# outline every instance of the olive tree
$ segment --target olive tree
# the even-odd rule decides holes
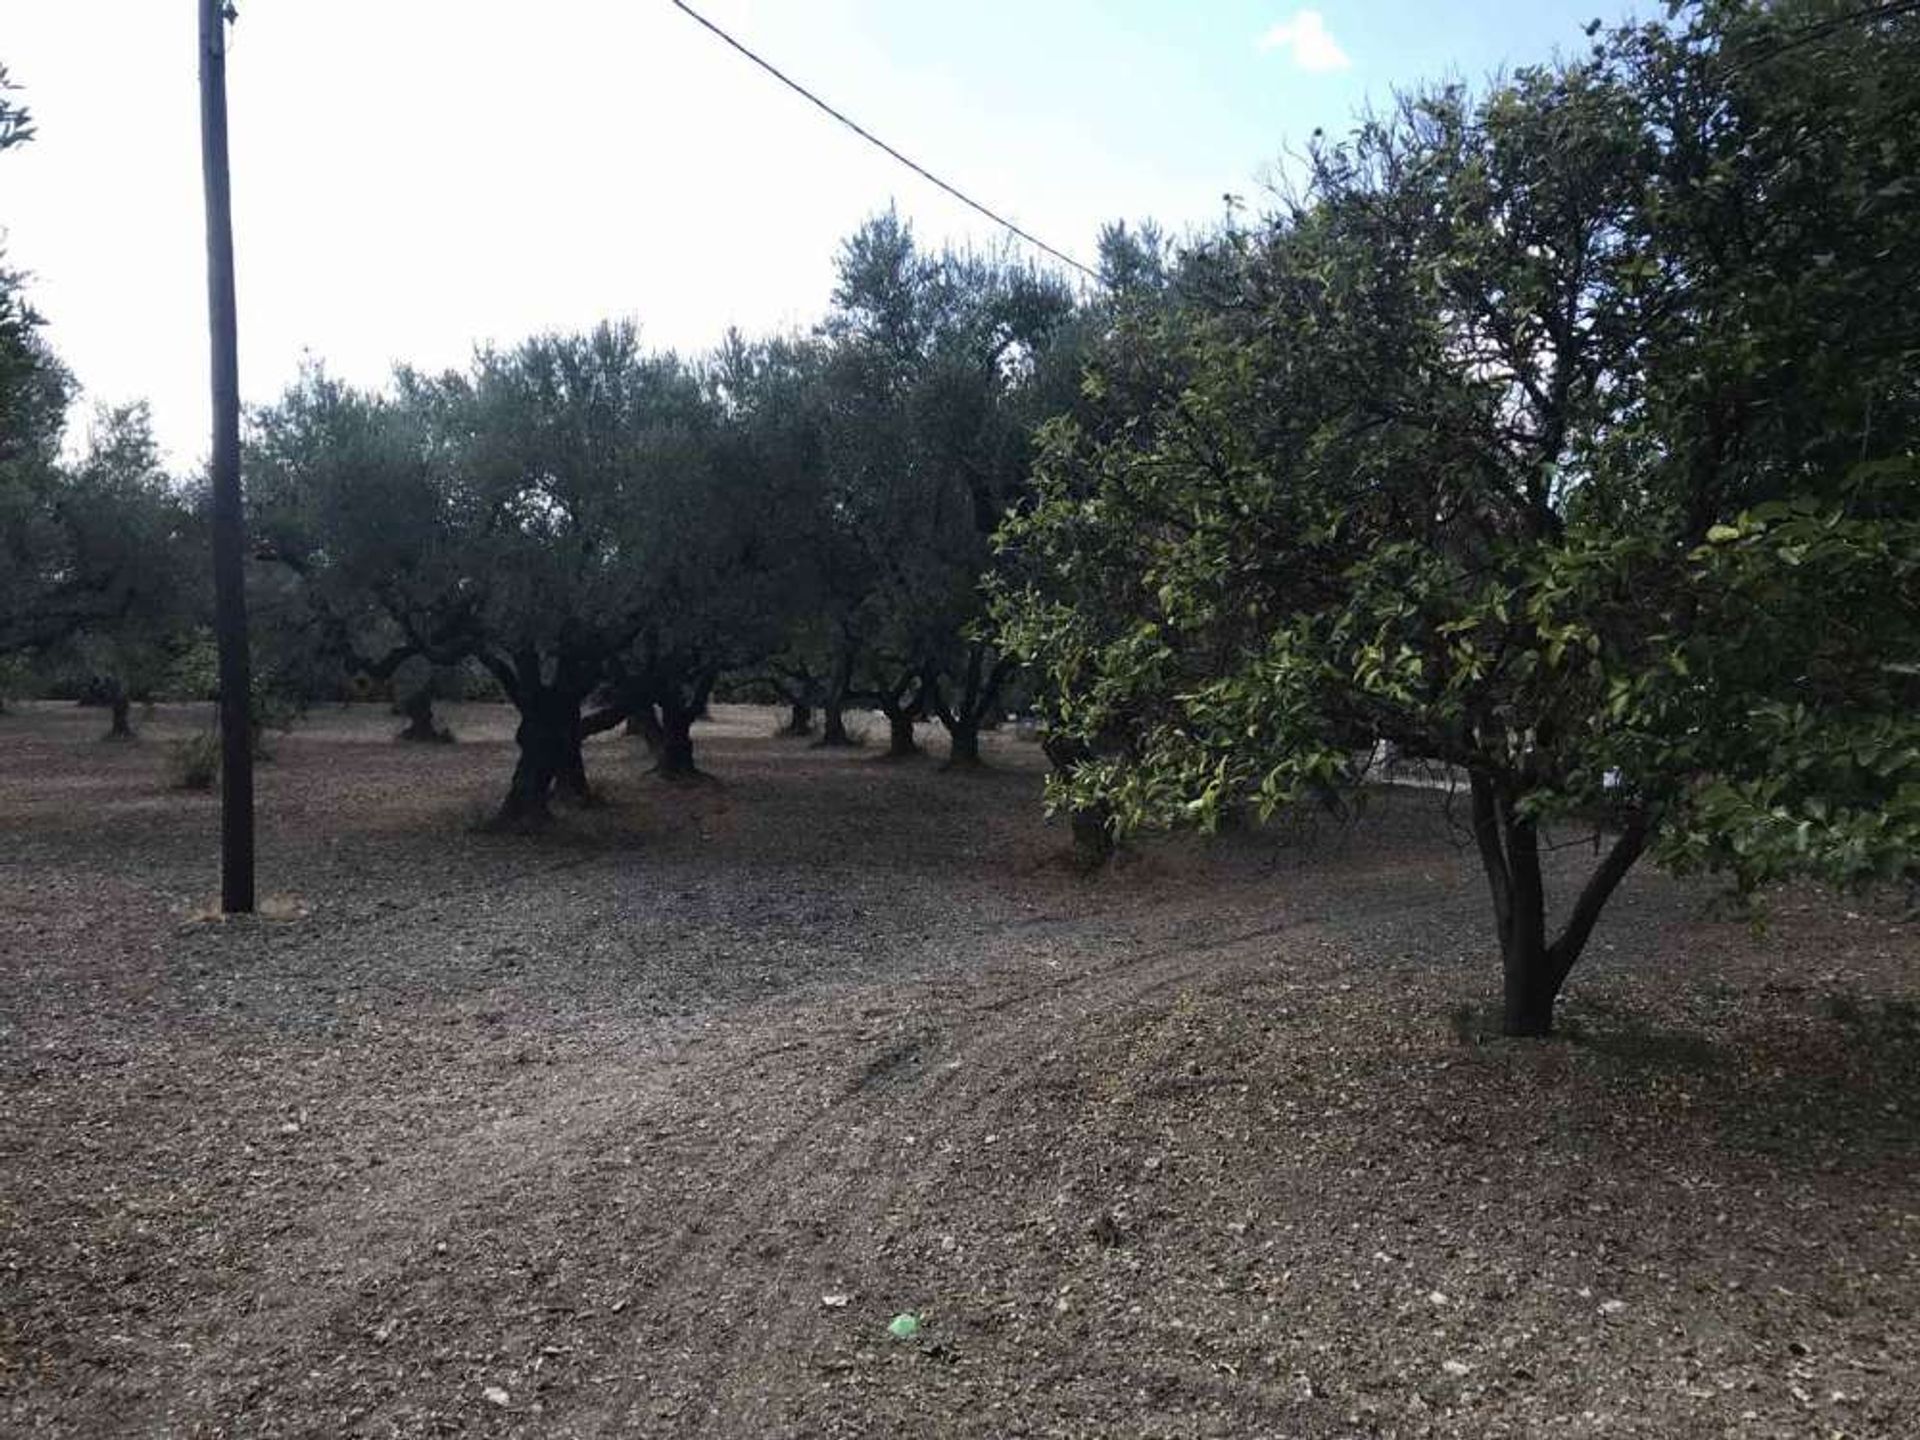
[[[827,463],[837,529],[836,594],[844,670],[856,695],[879,708],[889,723],[890,754],[911,754],[915,719],[934,715],[949,732],[951,764],[977,764],[980,728],[992,713],[1013,665],[985,631],[980,575],[992,562],[991,536],[1028,481],[1033,428],[1070,385],[1074,367],[1055,364],[1078,313],[1077,297],[1061,281],[1004,257],[922,250],[905,224],[889,213],[867,223],[845,244],[827,332],[830,348],[825,377],[830,396]]]
[[[697,382],[673,356],[645,356],[631,327],[608,325],[587,334],[540,336],[510,350],[483,350],[468,371],[431,377],[402,371],[390,395],[370,395],[310,374],[260,422],[257,523],[270,553],[306,577],[321,605],[343,625],[364,630],[370,618],[387,634],[381,661],[475,662],[492,676],[519,714],[519,758],[498,818],[510,826],[544,821],[555,790],[582,800],[589,794],[581,742],[625,717],[618,709],[585,709],[657,612],[643,558],[658,549],[656,493],[684,488],[686,473],[704,464],[698,434],[708,422]]]
[[[265,551],[300,576],[314,611],[357,667],[378,674],[417,663],[481,666],[517,709],[519,758],[498,818],[512,827],[544,822],[554,795],[590,799],[582,742],[631,719],[658,743],[663,774],[692,772],[691,725],[720,671],[764,654],[791,555],[778,541],[783,491],[793,472],[755,420],[755,400],[740,388],[778,366],[767,357],[702,367],[643,350],[631,325],[604,325],[587,334],[539,336],[509,350],[483,350],[468,371],[429,376],[403,371],[388,394],[365,394],[313,372],[256,421],[256,525]]]
[[[69,543],[63,548],[84,572],[98,577],[92,614],[75,615],[65,637],[46,651],[49,664],[78,668],[88,689],[110,708],[109,739],[132,739],[131,701],[155,695],[194,630],[208,620],[206,529],[185,491],[167,474],[145,404],[99,407],[89,428],[85,451],[63,470],[55,508]]]

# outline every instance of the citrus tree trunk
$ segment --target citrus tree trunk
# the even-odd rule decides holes
[[[1552,1034],[1556,1002],[1608,899],[1645,848],[1650,828],[1646,818],[1637,816],[1623,829],[1583,887],[1558,937],[1549,939],[1537,824],[1518,805],[1518,789],[1507,778],[1477,769],[1470,776],[1474,835],[1488,879],[1502,955],[1502,1031],[1510,1037],[1544,1037]]]
[[[1085,870],[1097,869],[1111,859],[1115,846],[1111,814],[1107,807],[1102,806],[1075,806],[1070,810],[1069,821],[1075,859]],[[1042,749],[1054,771],[1063,777],[1069,775],[1075,766],[1091,758],[1093,753],[1089,747],[1050,735],[1042,744]]]

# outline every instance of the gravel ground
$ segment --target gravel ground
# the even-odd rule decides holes
[[[1629,881],[1574,979],[1560,1041],[1505,1043],[1482,1034],[1496,979],[1478,873],[1432,792],[1381,792],[1361,820],[1150,846],[1089,881],[1062,863],[1063,834],[1040,819],[1036,749],[996,735],[978,776],[772,739],[773,712],[725,707],[695,733],[717,783],[673,786],[649,778],[631,740],[605,736],[589,752],[606,803],[533,840],[476,833],[511,764],[504,712],[455,707],[455,747],[392,745],[393,718],[370,708],[317,712],[261,771],[263,918],[210,921],[216,801],[165,788],[165,745],[200,717],[166,709],[135,746],[99,743],[99,712],[40,705],[0,718],[0,1432],[86,1436],[1912,1436],[1920,1403],[1920,940],[1891,908],[1794,890],[1771,897],[1765,926],[1716,916],[1713,890],[1642,873]],[[1561,884],[1592,856],[1574,846],[1554,857]]]

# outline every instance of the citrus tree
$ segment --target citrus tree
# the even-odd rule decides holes
[[[1275,807],[1360,782],[1376,739],[1447,764],[1465,779],[1503,960],[1505,1029],[1547,1034],[1556,999],[1619,881],[1648,850],[1676,866],[1728,870],[1745,886],[1797,871],[1855,883],[1913,873],[1920,854],[1920,408],[1909,300],[1920,263],[1913,207],[1920,156],[1920,19],[1899,6],[1863,20],[1831,6],[1709,4],[1670,24],[1609,33],[1581,61],[1522,71],[1482,95],[1455,86],[1425,93],[1312,152],[1309,183],[1262,228],[1221,235],[1188,260],[1184,303],[1118,324],[1085,382],[1087,404],[1046,432],[1033,503],[1002,530],[1011,568],[996,605],[1004,644],[1041,669],[1055,741],[1077,756],[1054,780],[1054,800],[1126,828],[1215,822],[1233,806]],[[1592,874],[1556,904],[1543,881],[1541,825],[1563,815],[1597,823],[1610,837]]]

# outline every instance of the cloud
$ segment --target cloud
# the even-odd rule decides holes
[[[1261,51],[1285,50],[1297,67],[1310,72],[1323,73],[1349,69],[1352,62],[1327,28],[1323,15],[1315,9],[1301,9],[1288,18],[1276,24],[1258,38],[1257,45]]]

